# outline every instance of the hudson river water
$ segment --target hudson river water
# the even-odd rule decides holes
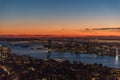
[[[51,54],[49,54],[46,50],[35,50],[23,47],[11,45],[13,44],[6,42],[0,42],[0,45],[4,45],[10,47],[13,53],[15,53],[21,55],[28,55],[35,58],[42,59],[46,59],[48,54],[49,55],[50,55],[50,58],[57,58],[70,60],[71,62],[74,61],[80,61],[85,63],[92,64],[96,63],[101,64],[105,66],[117,68],[120,68],[120,57],[116,56],[98,56],[90,54],[73,54],[68,52],[64,53],[55,52],[51,52]]]

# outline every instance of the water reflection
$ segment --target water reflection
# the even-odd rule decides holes
[[[115,56],[115,64],[118,65],[119,56]]]

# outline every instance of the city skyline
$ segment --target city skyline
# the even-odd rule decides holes
[[[1,11],[0,18],[0,35],[44,35],[63,36],[120,36],[120,22],[119,24],[120,18],[120,14],[119,16],[120,10],[120,4],[119,6],[120,1],[118,0],[90,0],[58,0],[14,0],[8,1],[10,0],[1,0],[0,3],[0,13]]]

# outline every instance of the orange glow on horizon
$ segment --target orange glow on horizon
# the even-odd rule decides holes
[[[12,30],[14,31],[6,31],[5,33],[5,30],[3,34],[0,34],[1,35],[44,35],[57,36],[65,36],[78,37],[91,36],[120,36],[120,32],[116,32],[106,31],[92,31],[88,32],[90,31],[86,32],[85,32],[82,30],[78,32],[72,31],[56,31],[58,30],[54,31],[49,31],[45,30],[47,31],[42,30],[38,30],[38,32],[36,29],[35,33],[32,29],[31,31],[29,30],[30,31],[24,30],[18,30],[20,31],[14,30],[16,31]]]
[[[107,24],[103,23],[103,24],[98,22],[92,23],[85,22],[81,23],[78,21],[77,22],[73,21],[57,21],[41,21],[36,22],[34,21],[24,21],[20,20],[22,21],[8,21],[0,22],[3,24],[0,24],[0,35],[44,35],[61,36],[70,36],[74,37],[85,36],[120,36],[120,31],[118,30],[92,30],[92,28],[101,28],[101,26],[105,26],[107,28],[115,26],[120,26],[120,24],[112,22],[111,24],[105,23]],[[88,29],[88,30],[86,29],[87,27]]]

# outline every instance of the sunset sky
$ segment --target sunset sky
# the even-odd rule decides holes
[[[0,35],[46,35],[65,36],[120,36],[120,0],[0,0]]]

